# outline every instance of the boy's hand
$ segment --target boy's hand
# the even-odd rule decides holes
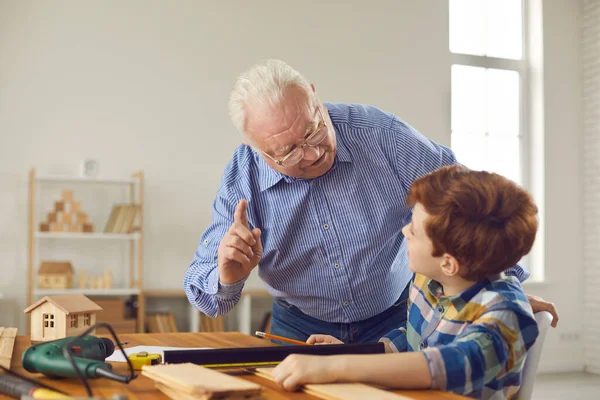
[[[558,313],[554,304],[546,301],[539,297],[531,295],[527,295],[527,297],[534,313],[541,311],[547,311],[551,313],[553,317],[551,325],[554,329],[557,325],[559,318]]]
[[[312,335],[307,339],[307,343],[310,344],[315,345],[336,344],[344,344],[343,342],[332,336],[328,335],[316,334],[317,335]]]
[[[338,374],[342,369],[339,364],[341,360],[339,356],[315,356],[309,355],[291,354],[282,361],[278,366],[273,369],[272,375],[276,383],[289,391],[295,390],[304,384],[313,383],[330,383],[338,380]]]

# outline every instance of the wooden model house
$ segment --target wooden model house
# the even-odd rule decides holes
[[[43,289],[67,289],[73,287],[73,279],[74,271],[70,262],[58,262],[46,261],[41,263],[38,273],[38,288]]]
[[[80,294],[48,296],[41,299],[24,310],[24,313],[31,313],[31,320],[30,333],[32,342],[48,341],[76,335],[81,333],[96,323],[96,312],[103,309],[85,296]],[[94,330],[89,334],[95,334]]]

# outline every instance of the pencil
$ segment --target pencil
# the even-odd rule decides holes
[[[310,346],[308,343],[276,335],[274,335],[259,331],[256,331],[255,334],[256,336],[266,338],[274,339],[293,344],[301,345]]]

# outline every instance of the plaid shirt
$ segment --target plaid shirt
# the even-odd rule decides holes
[[[521,375],[527,350],[532,346],[538,336],[538,329],[531,307],[516,278],[496,276],[480,282],[458,295],[449,297],[443,295],[443,288],[438,282],[417,273],[410,288],[408,324],[391,332],[381,339],[394,351],[422,351],[428,362],[432,378],[432,389],[444,390],[484,399],[498,399],[513,398],[521,384]]]

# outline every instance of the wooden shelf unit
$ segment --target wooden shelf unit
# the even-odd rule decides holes
[[[145,333],[145,310],[146,306],[145,293],[143,289],[144,251],[144,173],[140,171],[132,174],[131,178],[95,178],[56,176],[47,175],[43,176],[36,175],[36,169],[32,168],[29,172],[28,195],[28,275],[27,298],[28,304],[32,304],[35,298],[39,298],[47,295],[64,294],[83,294],[92,298],[96,296],[101,297],[117,296],[124,297],[133,295],[137,297],[137,333]],[[129,186],[129,198],[139,206],[139,231],[129,234],[117,234],[98,232],[90,233],[42,232],[38,230],[38,221],[36,221],[36,192],[38,186],[45,183],[74,184],[96,184],[125,185]],[[38,289],[36,282],[36,254],[39,240],[118,240],[129,241],[130,245],[129,256],[129,287],[96,289],[92,288],[52,289]]]

